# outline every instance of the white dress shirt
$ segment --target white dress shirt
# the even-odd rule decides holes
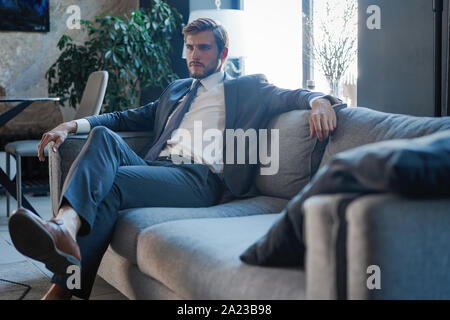
[[[225,117],[224,72],[220,71],[200,80],[202,85],[200,86],[189,110],[184,116],[180,125],[172,134],[165,147],[161,152],[159,156],[179,155],[188,159],[193,159],[193,162],[208,165],[213,172],[220,174],[223,170],[223,134],[225,127]],[[77,133],[86,133],[90,131],[90,123],[85,119],[80,119],[75,121],[77,122]],[[181,105],[183,98],[178,105],[169,118],[166,124],[169,122],[171,117]]]
[[[220,71],[200,80],[202,85],[198,89],[197,94],[189,110],[184,116],[178,129],[174,131],[171,138],[167,142],[167,144],[160,154],[160,156],[167,156],[171,154],[175,154],[187,158],[192,158],[194,163],[201,163],[209,166],[213,172],[220,173],[223,169],[223,143],[222,139],[225,126],[225,101],[223,79],[224,81],[224,72]],[[217,134],[217,136],[204,136],[205,133],[215,133],[208,129],[213,129]],[[181,106],[181,100],[180,103],[177,108]],[[191,139],[186,139],[189,135]],[[175,109],[172,116],[176,111]]]

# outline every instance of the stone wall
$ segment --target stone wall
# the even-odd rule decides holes
[[[39,96],[47,96],[47,82],[44,75],[48,69],[56,60],[60,53],[56,43],[64,33],[78,41],[84,41],[85,34],[82,30],[68,29],[66,22],[71,14],[65,12],[70,5],[78,5],[81,10],[81,19],[94,20],[96,16],[103,13],[114,14],[127,13],[139,7],[139,0],[83,0],[79,1],[69,0],[50,0],[50,32],[46,33],[6,31],[0,31],[0,87],[4,87],[8,96],[24,97]],[[40,134],[62,122],[73,119],[76,110],[69,107],[61,107],[53,103],[35,103],[1,129],[0,135],[8,135],[20,132],[27,132],[31,135]],[[0,103],[0,114],[10,107]]]

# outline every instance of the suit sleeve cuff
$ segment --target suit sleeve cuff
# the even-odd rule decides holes
[[[91,126],[89,121],[85,119],[79,119],[75,120],[77,127],[76,134],[82,134],[89,133],[91,129]]]

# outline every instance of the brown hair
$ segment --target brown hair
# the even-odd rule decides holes
[[[184,36],[185,42],[187,35],[192,34],[196,34],[203,31],[212,31],[215,37],[216,43],[218,48],[219,54],[222,53],[223,49],[229,46],[229,41],[228,34],[224,27],[218,22],[212,19],[208,18],[200,18],[193,21],[184,27],[182,32]]]

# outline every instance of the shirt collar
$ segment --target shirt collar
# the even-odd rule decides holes
[[[225,74],[224,75],[224,71],[219,71],[205,78],[200,80],[203,87],[207,90],[209,90],[221,83],[223,82]],[[194,85],[196,81],[194,80],[191,87],[191,89]]]

